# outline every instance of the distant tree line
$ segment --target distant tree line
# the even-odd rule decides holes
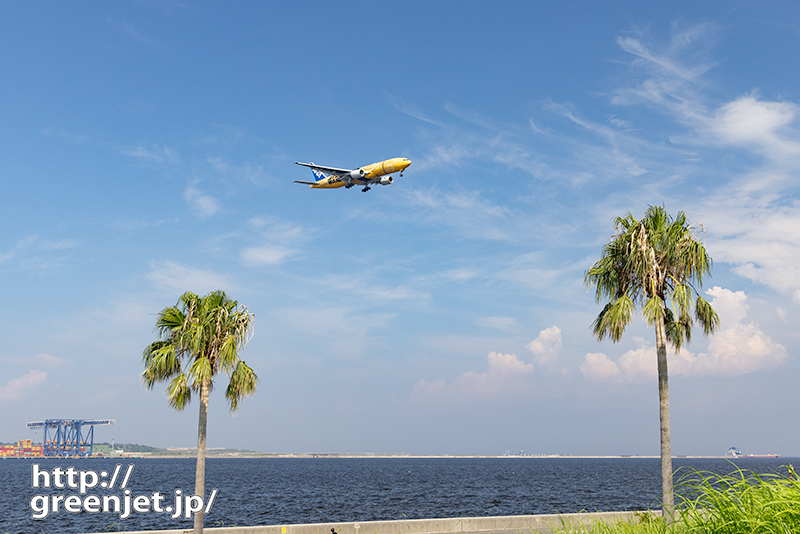
[[[163,452],[168,449],[159,448],[145,445],[136,444],[114,443],[114,449],[121,449],[127,452]],[[102,442],[93,444],[96,451],[100,448],[111,450],[111,444],[107,442]]]

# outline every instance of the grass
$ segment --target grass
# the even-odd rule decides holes
[[[561,534],[800,534],[800,479],[792,466],[787,466],[788,475],[770,474],[758,475],[751,471],[738,470],[728,475],[720,475],[692,470],[686,471],[676,485],[676,499],[679,503],[675,521],[669,525],[659,517],[644,513],[629,521],[615,524],[598,523],[590,527],[564,525],[554,532]]]

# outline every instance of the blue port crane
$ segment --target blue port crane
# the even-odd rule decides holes
[[[92,455],[94,426],[114,425],[116,420],[104,419],[87,419],[83,420],[73,419],[46,419],[48,420],[26,423],[29,429],[43,429],[44,433],[42,446],[44,456],[55,457],[88,457]]]

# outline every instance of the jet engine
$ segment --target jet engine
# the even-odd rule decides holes
[[[364,170],[360,168],[350,172],[347,176],[349,179],[348,181],[352,180],[356,180],[363,179],[364,178],[366,174]]]
[[[392,184],[394,180],[392,176],[385,176],[381,178],[379,183],[384,186]]]

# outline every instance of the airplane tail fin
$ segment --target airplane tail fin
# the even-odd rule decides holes
[[[328,177],[323,172],[316,169],[312,169],[313,177],[314,175],[314,180],[317,182],[326,178]]]

